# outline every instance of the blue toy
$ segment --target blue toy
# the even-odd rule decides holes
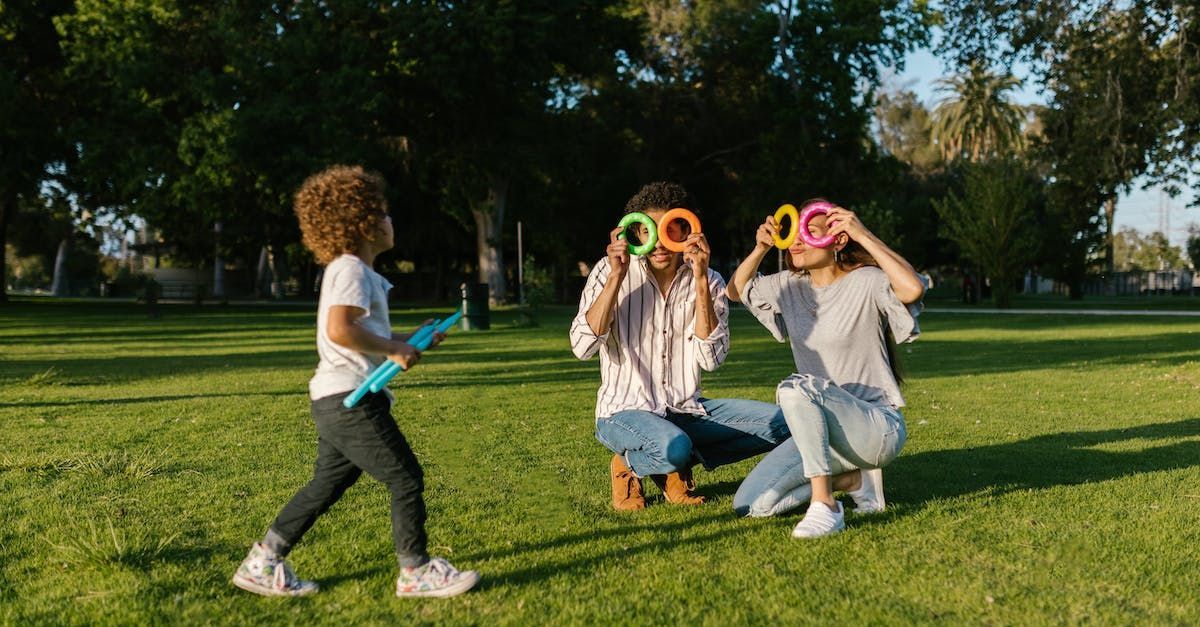
[[[361,385],[343,401],[343,405],[347,408],[352,408],[369,392],[380,392],[394,376],[403,370],[399,364],[389,359],[375,369]],[[436,320],[431,324],[422,326],[410,338],[408,343],[420,351],[428,349],[437,333],[445,334],[462,318],[461,309],[440,322]]]

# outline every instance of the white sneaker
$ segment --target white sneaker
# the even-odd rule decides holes
[[[268,549],[261,543],[256,542],[233,576],[232,583],[236,586],[247,591],[266,596],[303,596],[317,592],[319,587],[315,582],[299,580],[288,563],[284,559]]]
[[[418,568],[402,568],[397,582],[396,597],[451,597],[467,591],[476,585],[481,577],[476,571],[459,571],[443,558],[432,558],[429,562]]]
[[[840,502],[836,502],[836,510],[830,508],[822,502],[813,501],[810,505],[804,517],[793,530],[792,537],[807,539],[831,535],[842,531],[845,527],[843,509]]]
[[[855,512],[859,514],[871,514],[883,512],[886,506],[883,488],[882,469],[864,469],[860,471],[862,485],[856,490],[847,492],[855,502]]]

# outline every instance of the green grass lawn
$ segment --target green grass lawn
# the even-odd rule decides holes
[[[309,478],[317,439],[307,411],[306,383],[315,364],[313,309],[165,307],[163,319],[151,320],[133,305],[18,302],[0,310],[0,617],[6,624],[187,623],[395,624],[407,622],[681,624],[774,623],[1196,624],[1200,610],[1200,319],[1045,316],[924,315],[922,340],[903,347],[909,440],[901,457],[885,471],[890,511],[875,518],[849,517],[847,533],[810,543],[789,539],[798,514],[777,519],[737,520],[731,510],[732,495],[754,461],[696,475],[709,504],[689,509],[655,501],[645,511],[623,515],[608,507],[608,454],[591,436],[598,364],[574,360],[567,343],[568,309],[548,311],[540,328],[515,328],[513,312],[495,312],[492,332],[458,333],[395,383],[397,418],[426,469],[431,550],[484,576],[480,590],[452,600],[404,601],[391,597],[395,572],[385,488],[365,478],[319,522],[291,556],[298,573],[321,582],[322,593],[305,599],[263,599],[230,586],[233,569],[287,499]],[[790,354],[741,310],[733,312],[733,349],[725,366],[707,379],[706,395],[772,400],[775,384],[792,370]],[[394,312],[396,325],[414,324],[440,310]]]

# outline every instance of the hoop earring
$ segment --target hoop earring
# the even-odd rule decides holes
[[[838,249],[835,249],[834,254],[835,260],[835,264],[840,265],[840,257]]]

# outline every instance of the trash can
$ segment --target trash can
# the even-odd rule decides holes
[[[463,302],[463,316],[461,324],[463,330],[488,330],[490,326],[489,295],[489,287],[487,283],[463,283],[461,287]]]

